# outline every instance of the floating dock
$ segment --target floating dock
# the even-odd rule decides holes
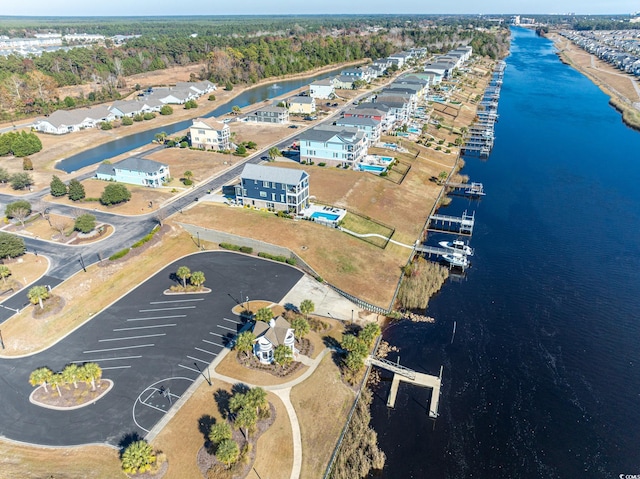
[[[466,209],[460,217],[455,216],[441,215],[435,214],[430,216],[428,221],[427,230],[446,233],[450,233],[468,236],[472,236],[475,219],[475,212],[468,214]],[[453,225],[459,225],[454,230]]]

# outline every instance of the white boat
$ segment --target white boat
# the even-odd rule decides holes
[[[438,243],[443,248],[447,249],[452,250],[453,254],[460,255],[469,256],[473,256],[474,252],[472,248],[465,243],[464,241],[460,240],[456,240],[452,241],[442,241]]]
[[[466,255],[458,253],[449,253],[451,254],[446,254],[441,257],[453,266],[463,268],[468,268],[469,262]]]

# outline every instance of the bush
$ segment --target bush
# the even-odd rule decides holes
[[[130,191],[122,184],[114,183],[116,184],[110,184],[106,186],[101,196],[100,200],[101,204],[106,205],[110,205],[117,204],[128,201],[131,197]]]
[[[319,162],[318,165],[319,167],[323,167],[327,165],[326,164],[325,162]]]
[[[185,177],[182,181],[185,186],[191,186],[193,184],[193,180],[186,178]]]
[[[245,146],[243,145],[239,145],[236,150],[236,154],[241,155],[245,155],[247,151]]]
[[[143,114],[142,118],[146,121],[154,119],[156,116],[155,114],[151,112],[148,112]]]
[[[101,122],[100,125],[100,129],[103,130],[110,130],[114,127],[113,126],[111,122]]]
[[[164,116],[173,114],[173,109],[172,107],[168,105],[165,105],[161,107],[160,111],[160,115],[162,115]]]
[[[167,147],[175,147],[177,145],[176,141],[172,140],[168,140],[165,144]]]
[[[152,230],[152,232],[146,235],[132,245],[132,248],[137,248],[141,246],[151,240],[155,234],[160,230],[157,227]]]
[[[83,233],[88,233],[95,229],[96,223],[96,219],[94,215],[88,214],[82,214],[76,218],[74,225],[74,229]]]
[[[384,172],[381,172],[379,176],[384,177],[388,176],[388,172],[386,171],[382,171]]]
[[[213,94],[212,94],[208,96],[208,101],[214,101],[216,100],[216,96]]]
[[[295,259],[293,258],[288,258],[282,255],[274,255],[267,253],[263,252],[259,252],[258,255],[260,257],[273,260],[276,261],[286,263],[291,265],[295,265],[297,263]]]
[[[33,178],[27,173],[16,173],[11,176],[10,181],[11,185],[14,190],[22,190],[34,184]]]
[[[19,236],[4,232],[0,232],[0,258],[13,258],[21,255],[25,253],[26,247],[23,239]]]
[[[245,253],[250,254],[253,252],[253,248],[245,246],[241,246],[233,244],[227,243],[219,243],[219,247],[225,249],[235,251],[239,251]]]
[[[23,159],[23,170],[28,171],[33,170],[33,164],[30,158],[26,157],[24,158]]]
[[[20,200],[9,203],[6,207],[5,212],[5,216],[12,219],[17,211],[26,211],[27,216],[31,214],[32,210],[31,205],[28,201],[24,200]]]
[[[129,126],[133,124],[133,119],[130,117],[126,116],[122,118],[121,123],[124,126]]]
[[[142,122],[144,119],[143,115],[139,114],[135,114],[137,115],[134,115],[133,120],[135,122]]]
[[[194,100],[188,100],[184,105],[184,109],[194,109],[198,107],[197,102]]]
[[[129,253],[130,249],[131,248],[126,248],[115,253],[109,257],[109,260],[112,261],[119,259],[123,257]]]
[[[78,201],[84,199],[86,195],[84,187],[77,179],[72,179],[69,183],[68,188],[68,192],[69,198],[73,201]]]
[[[231,82],[227,81],[225,84],[225,90],[228,91],[232,91],[233,89],[233,84]]]

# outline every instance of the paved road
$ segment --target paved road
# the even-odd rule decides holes
[[[203,252],[180,260],[164,269],[139,286],[131,285],[135,289],[75,332],[44,352],[25,358],[0,361],[0,399],[3,409],[0,419],[0,435],[14,440],[47,445],[73,445],[104,441],[114,445],[126,434],[135,432],[143,436],[156,424],[209,364],[225,347],[241,326],[241,321],[231,311],[241,296],[279,302],[301,277],[303,273],[286,265],[228,252]],[[46,409],[31,404],[28,398],[33,389],[28,383],[29,374],[38,367],[46,366],[56,371],[71,363],[97,362],[104,371],[103,377],[114,381],[114,387],[104,398],[85,408],[63,412]],[[181,265],[205,272],[206,284],[213,292],[205,294],[164,295],[163,291],[175,283],[170,275]],[[168,396],[160,393],[161,386],[170,392]]]

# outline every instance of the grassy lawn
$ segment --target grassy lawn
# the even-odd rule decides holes
[[[0,301],[5,299],[34,281],[45,273],[48,267],[48,261],[41,256],[36,256],[30,252],[18,258],[12,259],[6,259],[3,264],[9,268],[11,275],[5,279],[0,281],[0,290],[4,294],[0,294]]]
[[[393,229],[387,227],[379,223],[372,220],[356,214],[348,212],[345,216],[341,223],[341,226],[355,233],[362,234],[377,234],[382,236],[387,239],[376,237],[370,237],[358,238],[383,249],[386,246],[388,238],[393,234]]]
[[[54,294],[63,298],[66,305],[60,313],[35,322],[32,318],[32,306],[28,307],[19,314],[12,317],[1,326],[6,349],[2,351],[2,356],[13,356],[34,352],[54,344],[58,339],[81,325],[122,295],[173,260],[198,250],[187,234],[177,230],[172,230],[164,235],[162,241],[137,256],[132,256],[123,263],[111,263],[106,261],[107,266],[102,267],[95,265],[89,266],[86,273],[80,272],[53,290]],[[100,289],[101,294],[95,295],[96,288]]]

